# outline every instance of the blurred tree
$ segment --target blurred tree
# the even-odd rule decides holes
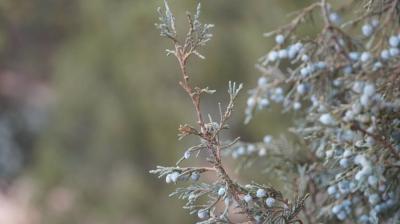
[[[48,126],[44,130],[36,147],[36,161],[32,172],[42,190],[38,200],[45,220],[51,223],[189,223],[188,216],[183,213],[180,202],[163,197],[171,189],[159,189],[159,183],[147,174],[152,165],[161,162],[172,162],[176,156],[184,151],[184,144],[176,141],[176,132],[179,122],[190,120],[191,112],[186,110],[189,103],[175,81],[178,74],[173,59],[165,59],[163,51],[167,43],[161,40],[153,24],[157,20],[155,10],[162,1],[128,0],[109,1],[105,0],[67,1],[38,0],[34,2],[7,0],[0,2],[0,68],[27,71],[36,78],[43,80],[54,89],[55,104],[51,106]],[[216,97],[225,103],[228,79],[253,84],[257,76],[253,65],[271,43],[261,36],[264,31],[284,23],[284,14],[308,2],[287,0],[245,1],[235,0],[231,1],[204,1],[203,8],[207,22],[212,21],[217,26],[215,37],[205,52],[207,63],[193,60],[191,68],[197,82],[219,90]],[[242,125],[243,116],[238,106],[233,132],[249,139],[260,139],[265,132],[263,123],[268,122],[272,134],[285,129],[277,117],[261,117],[247,128]],[[53,199],[58,197],[61,188],[70,193],[64,194],[74,198],[73,205],[61,213],[54,211]],[[185,10],[194,8],[196,4],[190,1],[174,1],[170,4],[178,16],[183,19]],[[214,108],[214,102],[204,101],[205,106]]]

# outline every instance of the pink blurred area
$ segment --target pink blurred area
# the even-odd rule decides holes
[[[26,104],[39,107],[51,101],[52,95],[49,85],[46,80],[41,80],[31,75],[12,71],[10,70],[0,71],[0,97],[1,97],[14,102]]]
[[[0,192],[0,223],[5,224],[34,224],[43,223],[41,219],[39,211],[33,205],[33,188],[32,184],[25,180],[21,180],[15,183],[14,187],[9,190]]]

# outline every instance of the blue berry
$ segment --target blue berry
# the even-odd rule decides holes
[[[301,67],[300,74],[304,77],[308,76],[310,73],[309,69],[307,67],[303,67],[302,69]]]
[[[349,111],[346,111],[345,116],[343,118],[344,121],[348,122],[353,120],[354,118],[354,114],[351,110],[347,110]],[[345,151],[346,154],[346,151],[352,153],[348,150]],[[344,156],[346,155],[345,154],[342,156],[347,157],[349,156]],[[349,141],[353,139],[352,138],[350,139],[349,140]],[[352,155],[348,155],[350,156]]]
[[[260,188],[260,189],[257,190],[256,195],[258,198],[261,198],[266,196],[266,191],[265,190]]]
[[[376,194],[373,194],[369,195],[368,200],[368,202],[372,205],[373,205],[377,204],[380,200],[380,199],[379,195],[375,193]]]
[[[335,199],[339,199],[341,196],[341,194],[339,192],[335,194]]]
[[[166,179],[165,180],[167,184],[171,183],[172,182],[171,177],[171,176],[169,173],[167,176],[166,174]]]
[[[256,104],[256,99],[255,101],[254,97],[249,97],[251,98],[248,98],[247,102],[247,106],[252,107],[254,107]]]
[[[363,107],[368,107],[368,106],[370,102],[369,96],[365,95],[363,95],[360,97],[360,101],[361,105],[365,106]]]
[[[268,207],[272,207],[274,204],[275,203],[275,199],[271,197],[268,197],[266,200],[266,204]]]
[[[307,65],[307,69],[308,69],[310,73],[314,73],[316,70],[316,66],[312,64],[308,64],[310,65]]]
[[[288,50],[288,56],[291,60],[292,59],[298,54],[299,50],[295,45],[291,45]]]
[[[362,62],[366,62],[370,60],[372,57],[371,53],[369,52],[364,52],[361,54],[361,58],[360,58]]]
[[[274,90],[274,91],[276,95],[282,95],[283,93],[283,89],[280,87],[279,87]]]
[[[397,47],[399,45],[400,41],[400,39],[396,36],[391,36],[389,39],[389,45],[392,47]]]
[[[342,206],[340,205],[336,205],[332,207],[332,213],[337,214],[342,210]]]
[[[267,152],[265,148],[261,148],[258,153],[258,154],[260,157],[265,156]]]
[[[272,62],[276,61],[278,58],[278,53],[275,51],[271,51],[268,55],[268,60]]]
[[[373,209],[378,215],[381,211],[385,209],[385,205],[379,204],[377,206],[376,204],[373,208]]]
[[[189,159],[191,154],[191,152],[190,151],[186,151],[184,154],[184,158],[187,159]]]
[[[279,58],[283,59],[288,57],[288,51],[285,49],[281,49],[283,50],[279,50],[278,55]]]
[[[324,114],[322,114],[319,119],[320,122],[325,125],[334,125],[336,122],[334,118],[328,113]]]
[[[397,48],[390,48],[389,51],[391,57],[395,57],[399,55],[400,54],[400,50]]]
[[[178,172],[174,172],[170,174],[170,178],[172,182],[176,183],[178,180],[180,174]]]
[[[206,210],[198,210],[198,213],[197,214],[200,219],[205,219],[209,217],[209,212]]]
[[[336,186],[330,186],[329,188],[328,186],[327,193],[330,195],[332,195],[336,194],[337,190],[336,191]]]
[[[354,159],[354,163],[359,164],[363,166],[367,163],[367,161],[364,155],[357,155]]]
[[[262,98],[259,102],[259,103],[260,108],[267,108],[268,107],[270,103],[268,99],[266,98]]]
[[[301,56],[301,60],[305,62],[309,61],[309,59],[308,55],[304,54]]]
[[[225,194],[226,190],[224,189],[226,188],[222,187],[220,189],[219,187],[218,194],[220,196],[226,195]]]
[[[342,221],[346,219],[347,217],[347,215],[345,211],[341,211],[337,214],[337,218]]]
[[[248,194],[246,195],[245,195],[243,199],[248,203],[252,201],[252,196]]]
[[[372,173],[372,169],[371,164],[368,163],[364,165],[361,171],[365,173],[367,174],[365,175],[370,175]]]
[[[270,135],[266,135],[265,137],[264,135],[263,141],[264,143],[269,144],[272,142],[272,136]]]
[[[302,106],[300,102],[294,102],[293,106],[294,110],[298,110],[301,109],[301,105]]]
[[[372,18],[371,24],[374,28],[378,27],[380,22],[379,21],[378,19],[374,18],[373,20]]]
[[[317,96],[313,95],[310,97],[311,102],[312,100],[313,107],[317,107],[319,104],[319,100]]]
[[[237,148],[236,151],[239,156],[241,156],[245,154],[245,150],[244,146],[241,146]]]
[[[332,80],[334,81],[332,82],[334,86],[339,87],[341,86],[343,82],[342,81],[341,79],[334,79],[336,80]]]
[[[358,61],[360,57],[360,53],[358,52],[350,52],[349,54],[349,58],[354,61]]]
[[[385,202],[387,207],[389,208],[395,205],[396,204],[395,200],[391,199],[389,199]]]
[[[372,175],[368,177],[368,182],[370,186],[376,187],[378,183],[378,178],[375,176]]]
[[[179,181],[187,181],[190,177],[191,176],[186,174],[184,175],[180,175],[178,178]]]
[[[276,43],[280,45],[284,43],[285,39],[286,38],[282,35],[280,34],[276,36],[275,39]]]
[[[302,95],[306,93],[307,91],[307,85],[302,83],[300,84],[296,87],[297,92]]]
[[[371,35],[373,31],[373,27],[369,24],[366,24],[362,26],[362,31],[363,35],[367,37],[371,36]]]
[[[271,99],[277,103],[279,103],[283,101],[284,100],[284,96],[283,95],[275,94],[276,95],[272,95],[271,98]]]
[[[389,50],[386,49],[382,51],[380,55],[383,60],[386,60],[390,59],[391,56]]]
[[[293,45],[296,50],[299,51],[303,48],[303,44],[300,42],[298,42]]]
[[[352,203],[349,199],[347,199],[343,201],[342,204],[344,207],[350,207]]]
[[[343,73],[347,75],[350,75],[351,74],[353,70],[351,66],[347,66],[343,68]]]
[[[356,189],[357,185],[358,184],[354,181],[351,181],[349,185],[350,190],[353,191]]]
[[[350,182],[346,180],[344,180],[338,183],[338,185],[339,191],[343,194],[348,194],[350,191]]]
[[[380,62],[378,61],[374,63],[373,66],[374,71],[375,71],[383,67],[383,64]]]
[[[357,93],[362,93],[364,85],[364,82],[360,81],[356,81],[356,83],[355,81],[352,87],[352,90]]]
[[[340,24],[341,20],[340,15],[335,12],[333,12],[329,14],[329,20],[333,23],[338,24],[336,25]]]
[[[365,214],[364,214],[360,216],[358,220],[358,222],[363,223],[368,223],[369,221],[369,216]]]
[[[325,153],[326,157],[328,158],[332,158],[334,153],[334,150],[327,150]]]
[[[200,173],[196,171],[191,174],[191,178],[194,182],[195,181],[199,180],[200,176]]]
[[[349,150],[345,150],[343,154],[343,157],[347,158],[351,156],[352,154],[353,153]],[[348,112],[350,112],[349,110]]]
[[[375,139],[372,137],[370,136],[366,138],[366,143],[370,146],[374,145],[375,143]]]
[[[317,68],[321,70],[325,69],[327,66],[325,62],[321,61],[320,61],[316,63]]]
[[[251,154],[256,151],[256,149],[255,145],[251,144],[250,143],[247,147],[247,151],[250,155]]]
[[[355,180],[360,181],[364,181],[368,174],[362,170],[361,170],[357,172],[355,176],[354,175]]]
[[[349,160],[345,158],[344,158],[340,160],[339,163],[341,167],[346,168],[349,166]]]
[[[262,76],[258,79],[258,86],[262,87],[266,85],[268,83],[268,79],[266,77]]]

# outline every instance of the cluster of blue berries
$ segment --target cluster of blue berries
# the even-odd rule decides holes
[[[275,211],[275,209],[284,211],[289,209],[287,205],[281,201],[279,203],[276,197],[280,198],[280,195],[275,195],[267,189],[261,186],[257,185],[246,185],[245,188],[247,190],[247,194],[241,196],[241,198],[250,208],[254,209],[253,211],[256,222],[261,224],[265,218],[264,216],[267,214],[264,209],[270,210],[271,211]]]
[[[379,26],[384,21],[372,15],[365,16],[358,23],[364,23],[361,27],[361,37],[354,37],[345,29],[339,26],[342,22],[341,17],[328,6],[328,21],[335,25],[331,30],[326,29],[313,40],[299,40],[291,31],[279,30],[275,37],[276,46],[262,58],[259,67],[263,75],[258,79],[257,87],[250,91],[246,111],[247,121],[251,119],[255,110],[265,109],[273,102],[281,104],[284,112],[292,110],[298,112],[295,132],[309,143],[308,147],[319,159],[312,162],[326,168],[315,175],[318,182],[320,190],[330,196],[327,206],[331,206],[330,212],[339,221],[351,220],[361,223],[379,223],[399,217],[400,212],[399,207],[400,189],[397,185],[400,181],[399,168],[391,168],[398,164],[400,155],[400,134],[400,81],[393,85],[392,80],[398,80],[398,73],[394,72],[400,69],[400,33]],[[271,141],[267,138],[258,148],[263,148]],[[240,153],[245,157],[250,154]],[[394,85],[398,87],[387,88]]]
[[[241,144],[237,146],[232,148],[232,150],[226,152],[229,153],[230,153],[234,159],[238,159],[242,157],[252,157],[250,156],[261,157],[266,156],[267,152],[267,147],[266,147],[262,144],[242,143]]]
[[[190,178],[192,181],[196,181],[200,179],[200,172],[196,171],[190,172],[192,173],[184,174],[182,175],[181,173],[177,171],[173,171],[173,172],[166,175],[165,178],[165,182],[168,184],[172,183],[176,183],[179,181],[188,181]]]

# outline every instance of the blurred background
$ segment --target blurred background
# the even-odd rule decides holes
[[[190,223],[196,218],[181,209],[183,202],[167,196],[176,187],[167,184],[147,172],[157,165],[172,165],[195,139],[177,140],[177,127],[183,123],[193,123],[194,116],[190,101],[178,85],[179,73],[175,58],[165,56],[165,48],[171,47],[170,42],[161,38],[154,25],[157,20],[156,8],[164,3],[160,0],[34,0],[0,0],[0,223],[9,224],[68,223],[91,224],[116,223],[127,224]],[[285,0],[203,0],[202,21],[215,24],[214,39],[200,52],[206,56],[206,60],[192,60],[190,65],[193,81],[200,86],[208,86],[219,91],[204,101],[204,112],[216,113],[217,102],[227,102],[226,88],[229,80],[243,82],[245,86],[232,121],[229,137],[241,136],[245,141],[260,141],[265,134],[277,135],[285,130],[290,122],[290,115],[279,115],[277,108],[258,115],[249,125],[243,125],[246,91],[254,86],[259,75],[253,65],[273,45],[273,40],[264,38],[262,34],[288,21],[287,14],[309,3],[311,1]],[[177,18],[179,31],[185,31],[185,11],[194,11],[197,1],[170,0],[170,5]],[[235,166],[234,162],[229,161],[229,166]],[[239,177],[246,181],[246,175]]]

